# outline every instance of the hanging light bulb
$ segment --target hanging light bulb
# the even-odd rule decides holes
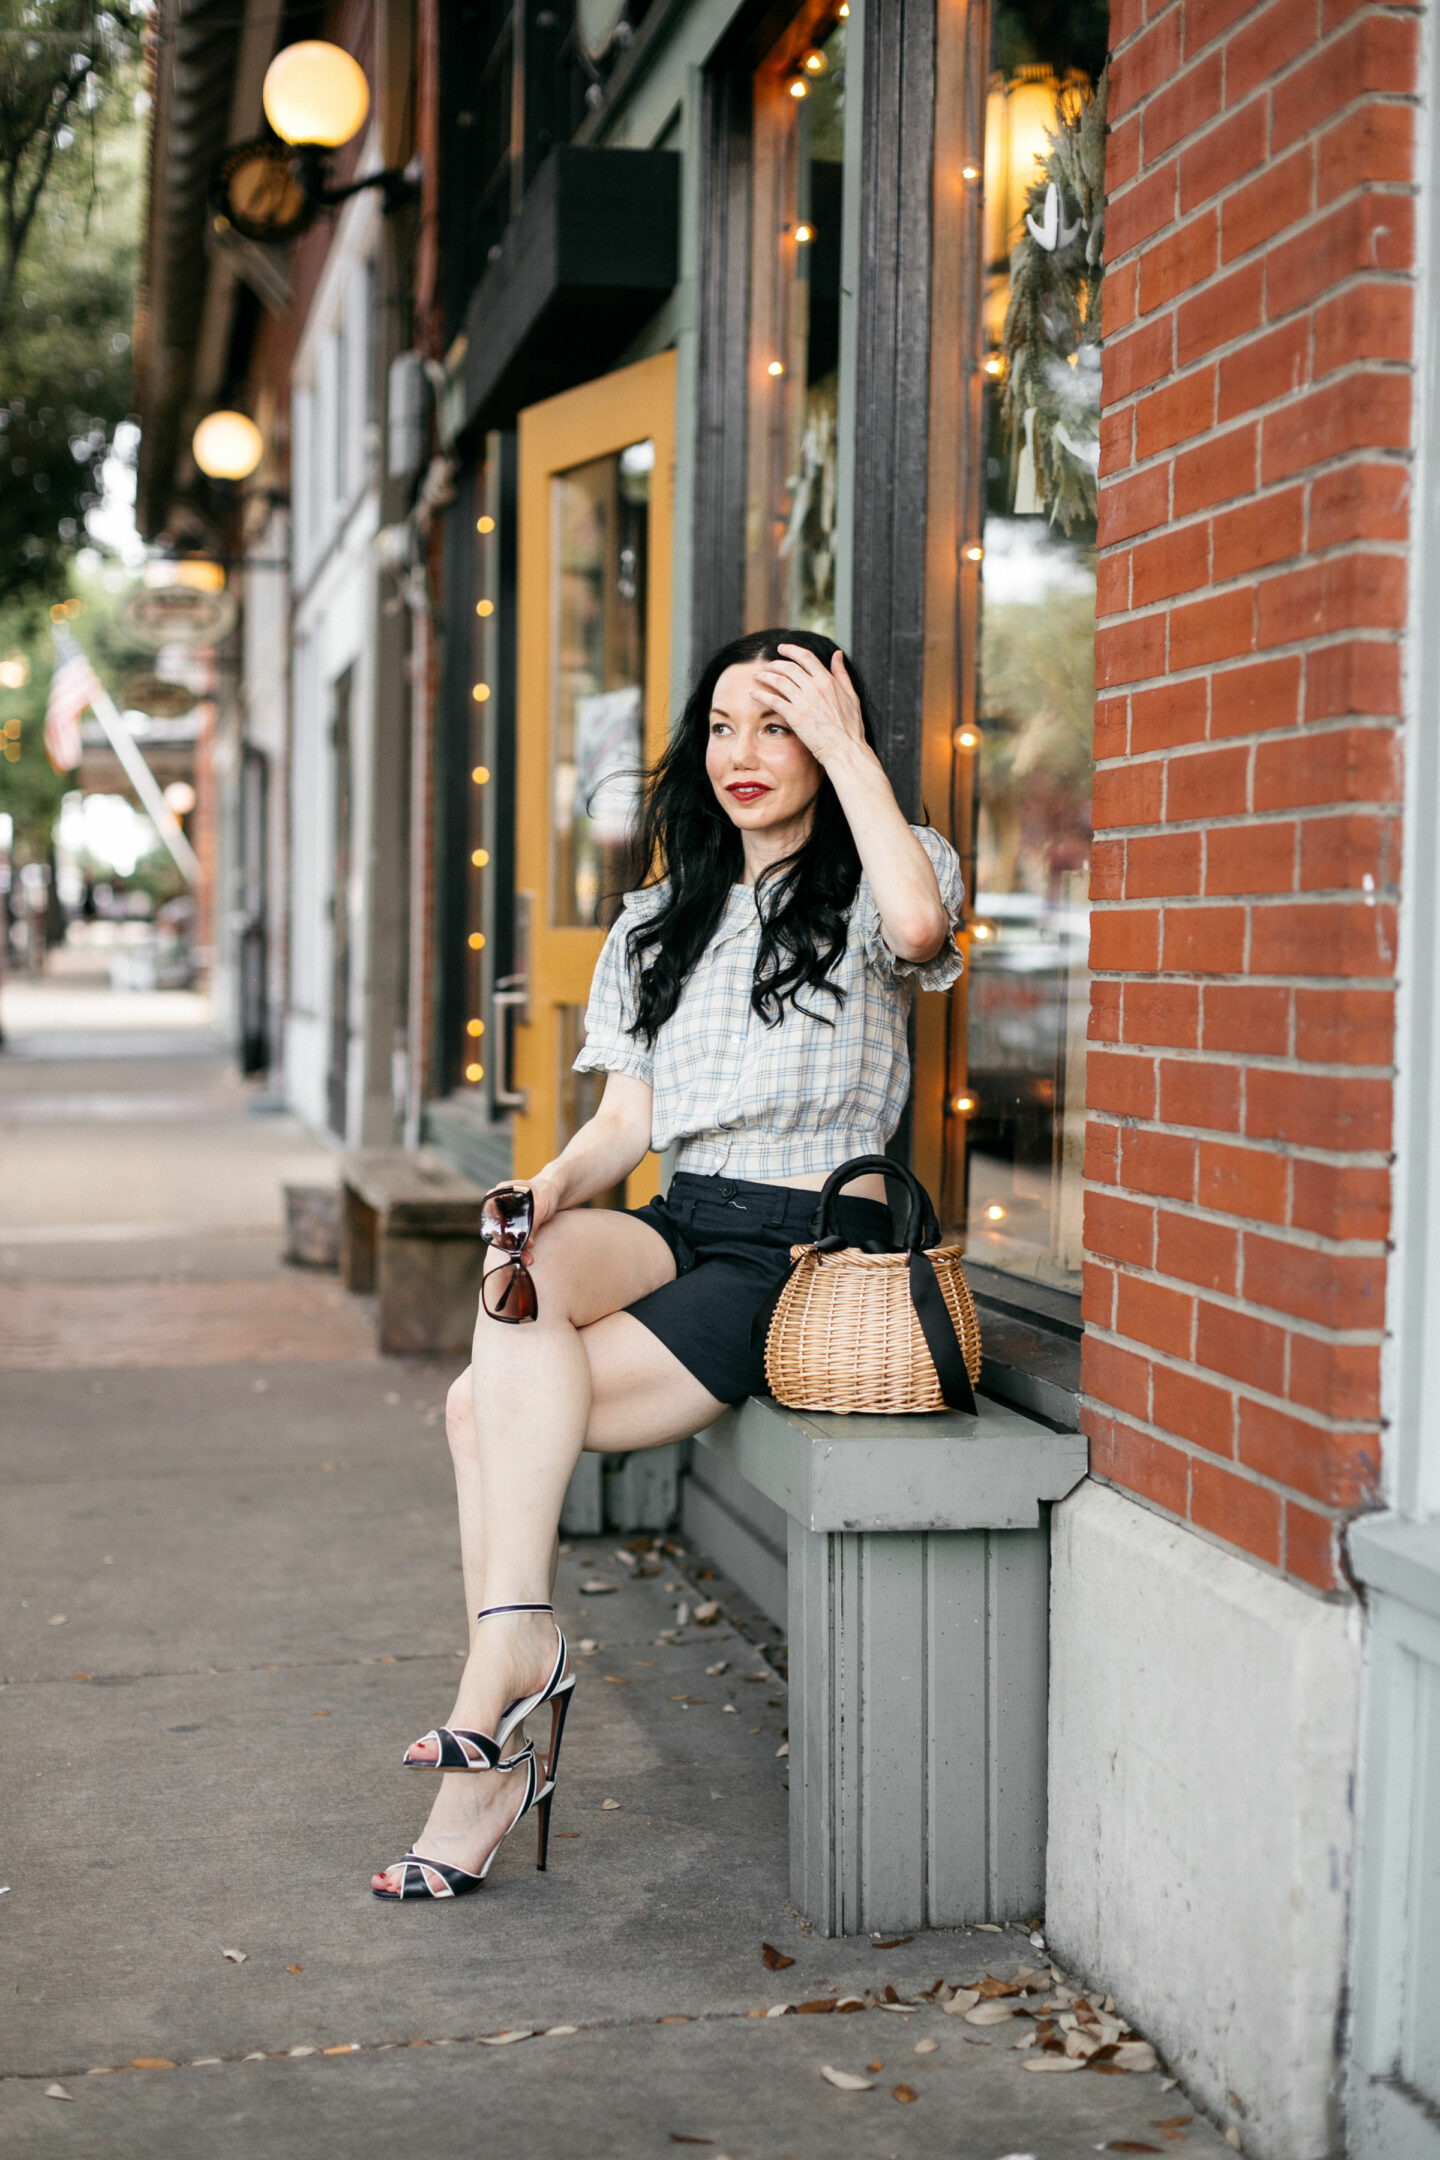
[[[201,420],[192,437],[192,453],[198,469],[211,479],[236,481],[248,478],[259,465],[264,452],[264,441],[259,429],[247,415],[233,410],[216,410]]]

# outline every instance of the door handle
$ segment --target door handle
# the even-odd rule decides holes
[[[522,976],[509,976],[499,979],[492,996],[496,1049],[496,1082],[493,1098],[496,1107],[523,1112],[527,1104],[526,1091],[513,1089],[513,1040],[512,1023],[518,1019],[524,1025],[528,1019],[528,986]]]

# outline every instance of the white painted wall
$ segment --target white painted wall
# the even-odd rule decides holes
[[[1086,1485],[1053,1512],[1047,1940],[1059,1963],[1112,1993],[1201,2103],[1238,2132],[1255,2160],[1316,2160],[1339,2149],[1337,2036],[1345,1971],[1360,1654],[1359,1611],[1312,1597],[1105,1487]]]

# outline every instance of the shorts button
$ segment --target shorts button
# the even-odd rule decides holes
[[[727,1200],[732,1199],[738,1190],[735,1183],[729,1180],[722,1180],[720,1187],[720,1191],[723,1198]]]

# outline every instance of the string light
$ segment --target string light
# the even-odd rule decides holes
[[[973,927],[972,934],[975,940],[982,942],[987,941],[991,936],[991,930],[989,925],[984,923],[976,923]]]
[[[973,543],[964,549],[964,558],[971,563],[980,563],[983,559],[984,551],[983,546],[977,543]]]
[[[494,603],[488,599],[482,599],[477,602],[476,612],[479,617],[488,618],[494,611]]]
[[[767,372],[770,377],[777,378],[783,376],[785,371],[783,363],[778,360],[772,360],[768,365]]]
[[[806,224],[797,225],[794,236],[798,244],[807,244],[812,238],[812,228]]]
[[[977,733],[973,728],[967,726],[962,728],[957,732],[956,741],[960,748],[968,750],[975,748],[979,740]]]
[[[480,1037],[484,1031],[484,1022],[477,1018],[473,1018],[467,1022],[467,1034],[474,1039]]]
[[[475,702],[482,703],[488,700],[491,694],[490,686],[484,683],[480,683],[475,685],[472,691],[472,696]]]
[[[484,1076],[483,1067],[477,1063],[471,1063],[466,1066],[465,1071],[466,1080],[471,1083],[477,1083],[482,1080]]]
[[[980,178],[980,169],[974,163],[967,163],[962,168],[962,178],[968,182],[972,182]]]
[[[818,50],[813,50],[805,56],[803,64],[806,71],[814,77],[826,71],[826,61],[824,55]]]
[[[483,785],[487,783],[490,777],[489,769],[483,765],[479,765],[472,770],[472,782],[477,785]]]
[[[478,932],[474,932],[469,935],[468,944],[470,949],[477,952],[483,949],[486,941],[484,935]]]
[[[490,858],[487,850],[480,848],[473,852],[471,858],[472,864],[478,868],[484,868],[488,863]]]
[[[992,354],[983,362],[983,372],[993,378],[1000,378],[1004,372],[1004,360],[999,354]]]
[[[481,534],[489,534],[495,530],[495,521],[493,517],[487,515],[481,517],[477,523],[477,531]]]
[[[1003,1221],[1006,1217],[1006,1209],[996,1202],[986,1208],[985,1212],[987,1220],[996,1223]]]
[[[793,99],[804,99],[808,93],[808,87],[803,79],[797,78],[789,85],[789,92]]]
[[[967,1093],[952,1098],[950,1106],[951,1112],[956,1115],[966,1115],[975,1109],[975,1098]]]

